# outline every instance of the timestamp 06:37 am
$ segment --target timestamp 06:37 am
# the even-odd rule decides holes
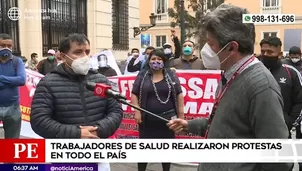
[[[245,23],[266,24],[288,24],[295,23],[295,14],[243,14],[242,18],[242,22]]]

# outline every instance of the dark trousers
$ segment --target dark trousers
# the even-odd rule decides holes
[[[146,122],[145,120],[144,124],[141,124],[139,128],[139,138],[142,139],[174,139],[175,137],[175,133],[171,130],[170,130],[166,124],[167,123],[160,120],[157,122]],[[138,163],[138,171],[145,171],[147,167],[148,163]],[[162,163],[162,165],[163,171],[170,171],[170,169],[171,163]]]
[[[145,171],[147,167],[147,164],[149,163],[138,163],[138,171]],[[162,165],[163,171],[170,171],[170,169],[171,163],[162,163]]]
[[[19,104],[13,104],[13,105],[6,107],[0,107],[0,120],[2,120],[4,129],[5,139],[16,139],[20,137],[21,123],[21,115],[20,108]]]

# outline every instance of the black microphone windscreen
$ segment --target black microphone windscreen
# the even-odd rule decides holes
[[[96,84],[97,83],[91,82],[87,82],[86,84],[86,88],[91,91],[94,91]]]

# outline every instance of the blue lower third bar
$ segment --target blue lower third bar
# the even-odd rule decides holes
[[[96,164],[0,164],[0,171],[98,171],[98,165]]]

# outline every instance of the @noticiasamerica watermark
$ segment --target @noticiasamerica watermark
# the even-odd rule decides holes
[[[53,9],[25,9],[21,11],[18,7],[12,7],[8,10],[7,14],[8,18],[13,21],[17,21],[21,19],[30,20],[50,20],[51,16],[51,14],[53,14],[57,13],[57,10]]]

